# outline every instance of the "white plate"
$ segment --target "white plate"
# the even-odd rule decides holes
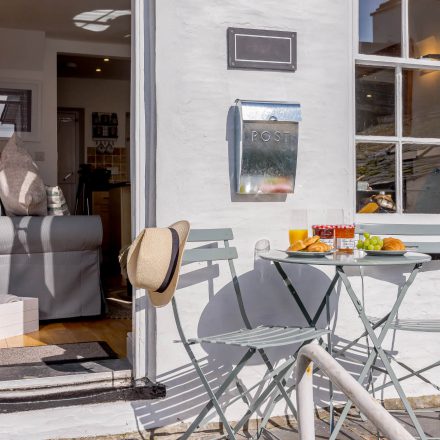
[[[366,255],[377,256],[402,256],[409,251],[407,250],[363,250],[368,254]]]
[[[323,257],[327,255],[330,255],[334,253],[334,250],[327,251],[325,252],[317,252],[297,251],[291,251],[287,250],[284,252],[286,252],[288,256],[297,257],[314,258],[319,257]]]

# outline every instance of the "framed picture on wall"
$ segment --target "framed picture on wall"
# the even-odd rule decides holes
[[[0,79],[0,138],[8,138],[16,131],[24,141],[40,141],[41,107],[41,82],[35,81],[4,79]]]

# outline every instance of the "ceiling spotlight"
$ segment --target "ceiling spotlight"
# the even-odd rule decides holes
[[[366,97],[368,98],[372,98],[373,97],[372,94],[367,94]]]
[[[111,60],[108,58],[104,58],[103,60],[104,62],[108,62]]]
[[[102,71],[101,68],[96,68],[96,72],[101,72]]]

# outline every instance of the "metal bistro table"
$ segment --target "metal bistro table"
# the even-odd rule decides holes
[[[421,439],[426,440],[427,438],[391,366],[390,361],[382,347],[383,342],[407,292],[424,263],[432,260],[429,255],[419,253],[409,252],[402,256],[367,256],[363,251],[356,251],[352,254],[334,252],[336,253],[323,257],[289,257],[285,252],[275,250],[259,255],[262,259],[272,261],[308,323],[311,326],[315,326],[326,307],[327,311],[327,322],[330,320],[328,304],[329,298],[338,280],[342,281],[365,329],[364,337],[367,334],[374,347],[370,353],[363,369],[359,377],[358,382],[362,383],[367,376],[375,361],[377,356],[379,356],[411,420]],[[395,301],[389,313],[378,322],[373,324],[367,317],[363,306],[353,289],[343,267],[355,267],[368,266],[372,267],[387,266],[406,266],[412,266],[411,272],[405,283],[400,287]],[[283,268],[281,263],[292,264],[303,264],[317,266],[335,266],[336,272],[314,316],[310,316],[293,285]],[[348,401],[329,439],[335,440],[350,409],[351,401]],[[381,326],[380,332],[377,336],[374,330]],[[331,353],[331,341],[329,340],[328,348]]]

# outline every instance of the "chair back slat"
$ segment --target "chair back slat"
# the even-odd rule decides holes
[[[188,249],[184,251],[183,259],[183,263],[189,263],[209,261],[229,260],[238,258],[237,250],[233,247],[228,248],[208,248]]]
[[[229,241],[233,239],[233,233],[231,228],[226,228],[222,229],[191,229],[187,242],[199,243],[202,242],[209,243],[215,247],[204,246],[195,248],[185,249],[182,260],[183,264],[199,262],[210,262],[224,260],[228,262],[232,284],[235,291],[240,313],[247,328],[253,328],[246,313],[239,282],[234,265],[234,259],[238,258],[237,248],[229,246]],[[186,339],[179,316],[177,301],[173,296],[173,311],[180,336],[182,341]]]
[[[440,236],[440,224],[436,225],[437,224],[358,224],[356,227],[356,232],[360,234],[367,232],[376,235],[401,236]],[[429,239],[429,241],[411,242],[404,241],[408,249],[414,248],[413,250],[431,255],[435,259],[439,259],[440,251],[440,242]]]
[[[229,240],[233,240],[233,233],[231,228],[225,228],[221,229],[191,229],[187,242],[211,242]]]
[[[362,233],[367,232],[376,235],[399,235],[406,236],[404,235],[413,236],[440,236],[440,224],[392,224],[377,224],[373,223],[371,224],[360,224],[356,225],[356,233]]]

